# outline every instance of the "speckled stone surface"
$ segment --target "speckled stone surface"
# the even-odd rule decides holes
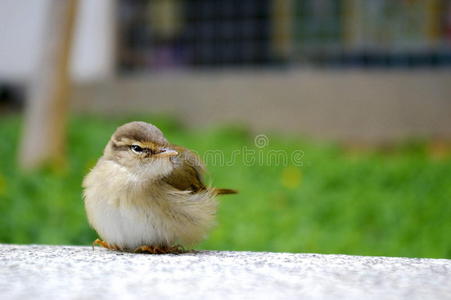
[[[451,299],[451,260],[437,259],[417,259],[334,255],[242,252],[221,252],[207,251],[177,255],[155,255],[120,253],[99,248],[66,246],[34,246],[0,245],[0,299],[162,299],[343,299]]]

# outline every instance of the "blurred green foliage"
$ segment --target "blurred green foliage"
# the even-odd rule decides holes
[[[218,218],[218,226],[198,248],[207,249],[334,253],[366,255],[451,258],[451,158],[447,155],[436,157],[430,154],[427,143],[408,143],[384,152],[375,150],[349,151],[334,144],[300,139],[276,134],[269,135],[269,145],[260,149],[254,145],[254,136],[242,127],[222,127],[194,130],[185,128],[169,118],[139,118],[151,122],[163,130],[170,141],[193,149],[202,155],[211,150],[222,150],[225,154],[225,162],[229,162],[235,151],[244,148],[265,155],[274,150],[282,150],[289,154],[302,149],[302,166],[277,164],[273,161],[247,163],[238,154],[234,163],[226,166],[210,161],[207,181],[219,187],[234,188],[240,191],[239,195],[222,197]],[[117,126],[134,118],[75,117],[70,121],[67,165],[58,169],[43,168],[32,172],[20,171],[15,164],[21,127],[21,118],[14,116],[1,116],[0,126],[0,243],[90,244],[96,236],[86,222],[81,193],[82,178],[95,163],[108,139]]]

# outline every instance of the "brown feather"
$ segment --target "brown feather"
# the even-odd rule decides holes
[[[216,188],[214,189],[216,194],[219,195],[233,194],[237,194],[238,192],[237,190],[229,189],[220,188]]]
[[[179,154],[175,159],[175,163],[176,167],[172,173],[164,178],[162,180],[179,190],[188,191],[195,193],[206,190],[207,188],[203,182],[204,165],[196,154],[185,148],[178,146],[172,145],[171,148],[177,151]],[[218,188],[213,188],[216,195],[237,194],[237,190]]]
[[[171,174],[162,179],[163,181],[180,190],[198,192],[206,189],[206,187],[202,181],[202,175],[204,172],[204,167],[198,156],[189,150],[185,148],[178,146],[171,146],[172,149],[176,150],[179,154],[174,159],[175,168]]]

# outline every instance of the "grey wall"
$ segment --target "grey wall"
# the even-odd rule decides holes
[[[305,134],[320,138],[332,138],[337,140],[367,143],[382,143],[410,137],[428,137],[451,140],[451,71],[372,71],[342,70],[322,71],[304,70],[306,71],[236,72],[228,72],[168,73],[121,78],[103,83],[77,86],[72,104],[77,111],[111,113],[137,112],[144,113],[169,113],[177,115],[189,125],[198,126],[219,122],[226,123],[237,121],[248,124],[257,132],[273,129]]]

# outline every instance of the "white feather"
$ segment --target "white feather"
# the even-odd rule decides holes
[[[85,178],[83,184],[85,205],[89,222],[103,240],[124,250],[132,250],[144,245],[169,246],[179,243],[186,245],[192,244],[202,239],[213,225],[217,206],[213,191],[208,190],[198,193],[192,193],[179,191],[161,181],[143,180],[141,178],[156,178],[156,169],[170,172],[171,164],[169,160],[162,160],[156,165],[131,172],[126,168],[110,160],[100,160],[91,172]]]

